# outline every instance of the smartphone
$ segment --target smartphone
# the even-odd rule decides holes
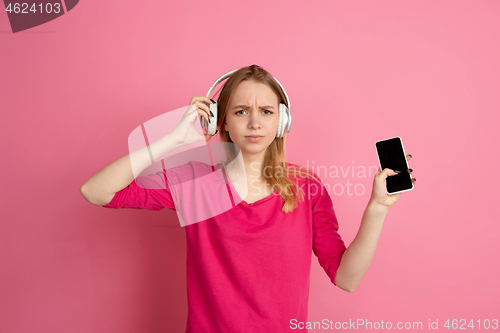
[[[406,159],[406,155],[401,138],[397,137],[379,141],[375,143],[376,149],[381,170],[388,168],[401,173],[393,176],[389,176],[386,180],[387,194],[394,194],[406,191],[412,190],[414,186],[413,185],[412,178],[408,171],[407,171],[409,167]]]

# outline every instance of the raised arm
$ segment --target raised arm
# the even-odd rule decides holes
[[[194,124],[199,115],[205,117],[207,121],[210,110],[206,104],[211,103],[210,99],[206,97],[193,97],[190,104],[179,123],[173,131],[160,139],[154,142],[148,147],[144,147],[118,159],[103,168],[90,178],[81,186],[80,191],[84,198],[88,201],[93,204],[102,206],[108,204],[113,198],[115,193],[127,187],[134,179],[134,174],[137,175],[160,158],[170,152],[181,146],[190,144],[197,141],[210,139],[211,135],[199,133],[195,128]],[[150,149],[154,161],[152,161],[149,149]]]
[[[134,169],[137,175],[152,164],[151,158],[147,147],[143,147],[114,161],[103,168],[90,178],[81,186],[80,191],[84,198],[91,203],[97,205],[106,205],[111,201],[115,193],[127,187],[134,179]],[[180,146],[179,142],[173,137],[171,132],[150,145],[152,155],[155,161],[162,156],[174,150]]]

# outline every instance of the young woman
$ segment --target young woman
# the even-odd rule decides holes
[[[218,215],[185,227],[187,239],[188,332],[289,332],[295,323],[307,321],[311,250],[315,253],[321,265],[333,283],[342,289],[351,292],[355,290],[371,263],[386,214],[401,194],[387,195],[385,179],[397,173],[389,169],[379,170],[374,178],[372,192],[356,237],[347,249],[337,231],[338,226],[330,196],[319,178],[305,168],[286,161],[285,148],[286,134],[277,138],[279,103],[288,103],[284,93],[272,75],[256,64],[235,71],[225,83],[217,101],[218,110],[217,127],[221,141],[233,143],[239,147],[244,163],[248,188],[248,193],[238,205]],[[147,189],[139,187],[134,181],[131,160],[137,169],[143,170],[151,164],[150,155],[145,148],[114,161],[89,179],[80,189],[82,194],[89,202],[109,208],[176,209],[170,189]],[[199,114],[209,121],[210,103],[216,103],[207,97],[193,97],[180,122],[174,130],[149,146],[151,153],[156,159],[179,147],[201,140],[209,140],[212,135],[199,133],[194,126]],[[160,175],[167,184],[167,173]]]

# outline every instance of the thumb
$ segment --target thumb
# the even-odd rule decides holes
[[[400,173],[400,171],[395,171],[391,169],[387,168],[386,168],[378,175],[385,181],[389,176],[393,176],[396,175]]]

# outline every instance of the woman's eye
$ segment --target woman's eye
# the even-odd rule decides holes
[[[273,114],[273,112],[268,110],[264,110],[263,112],[268,112],[265,114]],[[234,113],[237,114],[243,114],[239,112],[245,112],[244,110],[240,110]]]

